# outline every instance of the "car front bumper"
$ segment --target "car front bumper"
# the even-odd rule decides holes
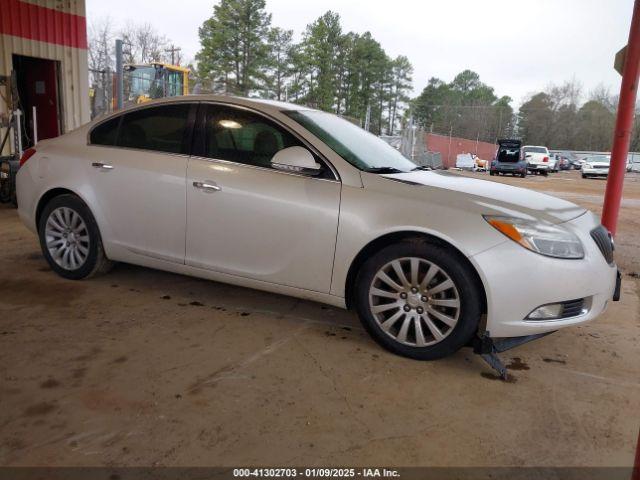
[[[565,327],[588,322],[601,314],[613,298],[617,285],[618,271],[615,264],[609,265],[589,233],[599,224],[597,217],[589,212],[580,217],[563,224],[581,238],[586,257],[579,260],[569,260],[547,257],[525,249],[511,240],[471,257],[481,275],[485,287],[487,299],[486,331],[493,337],[511,337],[531,335],[553,331]],[[553,320],[526,320],[527,316],[534,310],[543,305],[583,299],[589,310],[574,317]]]
[[[594,176],[598,175],[599,176],[607,176],[610,170],[606,169],[583,169],[582,171],[583,175],[587,175]]]

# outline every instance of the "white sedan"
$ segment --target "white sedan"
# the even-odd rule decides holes
[[[216,96],[191,96],[152,102],[113,114],[56,139],[43,141],[23,155],[17,179],[19,214],[24,223],[39,236],[43,254],[55,272],[68,279],[82,279],[105,271],[116,260],[355,309],[371,336],[385,348],[413,359],[435,359],[454,353],[477,335],[496,337],[528,336],[586,322],[601,314],[617,289],[617,272],[611,239],[595,215],[572,203],[525,189],[420,168],[381,140],[338,116],[290,104]]]

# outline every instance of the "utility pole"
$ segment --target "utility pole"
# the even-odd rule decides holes
[[[452,135],[453,127],[451,123],[450,127],[449,138],[448,152],[447,157],[447,167],[450,163],[450,158],[452,139]]]
[[[120,110],[123,108],[124,92],[123,94],[124,87],[124,83],[123,46],[123,41],[120,39],[116,39],[115,43],[116,65],[116,110]]]
[[[602,224],[615,236],[626,170],[626,164],[633,124],[638,84],[638,79],[640,75],[640,0],[635,0],[628,42],[622,68],[622,79],[611,156],[609,173],[605,193],[602,218]]]
[[[175,47],[172,43],[171,48],[165,49],[165,52],[170,52],[171,54],[171,64],[173,65],[177,65],[175,61],[175,54],[180,51],[181,51],[181,48],[177,47]]]

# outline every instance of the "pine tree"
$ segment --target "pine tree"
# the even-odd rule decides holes
[[[265,0],[221,0],[219,4],[215,5],[213,15],[205,21],[199,31],[201,49],[196,56],[198,63],[198,73],[201,78],[221,81],[224,86],[224,91],[247,96],[262,85],[265,79],[265,72],[269,59],[267,41],[272,16],[265,11]]]

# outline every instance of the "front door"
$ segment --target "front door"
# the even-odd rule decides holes
[[[324,173],[319,178],[282,172],[271,168],[270,160],[279,149],[302,144],[292,134],[260,115],[246,110],[214,105],[203,106],[195,149],[201,155],[190,158],[187,176],[187,217],[186,264],[247,278],[319,292],[329,292],[337,232],[341,185],[326,164]]]

